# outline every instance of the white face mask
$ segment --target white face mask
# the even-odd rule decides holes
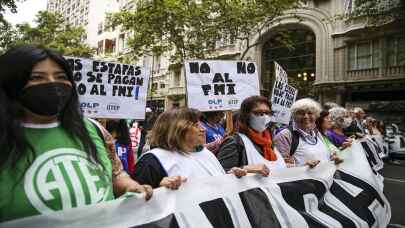
[[[264,131],[267,127],[267,126],[270,122],[271,119],[269,115],[265,115],[261,116],[251,115],[249,120],[249,124],[251,128],[260,133]]]
[[[344,118],[343,123],[343,128],[346,128],[350,126],[353,120],[351,119],[353,118],[347,117],[349,118]]]

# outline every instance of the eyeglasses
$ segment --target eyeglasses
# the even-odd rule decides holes
[[[257,116],[269,115],[273,115],[274,112],[270,110],[252,110],[252,113]]]

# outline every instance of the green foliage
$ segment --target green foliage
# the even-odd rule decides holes
[[[145,54],[169,52],[171,55],[171,61],[175,63],[181,62],[185,59],[198,58],[205,58],[211,54],[218,48],[216,44],[218,40],[222,40],[243,41],[246,48],[239,58],[243,58],[247,51],[252,47],[263,41],[261,32],[268,26],[273,23],[275,18],[283,13],[284,10],[291,9],[297,6],[299,0],[202,0],[198,1],[184,0],[140,0],[135,2],[135,8],[110,15],[110,20],[114,26],[121,26],[124,30],[128,30],[132,32],[132,36],[129,40],[132,56],[139,56]],[[259,39],[252,43],[251,40],[254,34],[259,34]]]
[[[43,47],[52,48],[57,50],[65,55],[69,55],[85,57],[91,57],[94,51],[81,39],[85,33],[84,28],[69,26],[64,20],[62,16],[53,13],[42,11],[37,14],[36,22],[37,26],[32,28],[28,23],[19,24],[14,28],[8,24],[0,28],[1,31],[5,31],[8,35],[0,34],[0,43],[4,49],[7,49],[14,46],[25,44],[31,44],[38,45]]]
[[[356,0],[352,10],[344,16],[349,19],[353,19],[361,17],[367,17],[369,25],[373,26],[377,26],[385,24],[394,21],[404,24],[405,16],[405,0]]]

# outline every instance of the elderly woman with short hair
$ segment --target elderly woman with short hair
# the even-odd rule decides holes
[[[309,98],[305,98],[297,101],[291,106],[291,110],[293,119],[293,125],[277,134],[273,141],[275,145],[283,156],[286,162],[290,166],[294,166],[308,165],[312,167],[316,166],[320,161],[327,161],[331,160],[332,154],[322,139],[322,135],[317,129],[316,124],[316,120],[319,116],[321,111],[321,107],[319,103]]]
[[[327,130],[325,134],[332,143],[337,147],[341,149],[343,149],[351,145],[352,141],[352,139],[346,136],[343,129],[349,127],[353,121],[351,117],[350,118],[350,114],[345,108],[341,107],[335,107],[329,110],[331,123],[332,124],[332,128]]]

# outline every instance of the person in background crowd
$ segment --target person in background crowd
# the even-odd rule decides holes
[[[346,136],[355,136],[356,138],[360,138],[364,137],[365,133],[365,130],[362,124],[365,116],[365,113],[362,108],[356,107],[353,109],[354,117],[354,118],[350,126],[344,129],[344,132]]]
[[[320,112],[320,116],[318,117],[316,121],[316,125],[318,130],[321,134],[322,135],[322,139],[325,144],[328,148],[332,156],[334,159],[339,159],[340,161],[340,158],[335,158],[333,156],[337,156],[340,151],[329,139],[326,135],[327,131],[328,131],[332,129],[332,124],[330,119],[330,115],[328,111],[323,110],[323,111]],[[339,162],[338,160],[337,163]]]
[[[293,122],[293,126],[285,129],[275,136],[274,141],[275,145],[283,156],[288,166],[294,166],[309,165],[309,167],[314,167],[321,161],[328,161],[334,158],[326,145],[322,139],[322,134],[316,129],[316,119],[320,116],[321,108],[320,104],[312,99],[308,98],[304,98],[296,101],[291,107]]]
[[[204,146],[209,150],[215,153],[217,152],[220,144],[221,144],[225,134],[225,131],[222,125],[222,122],[224,118],[224,112],[222,111],[215,111],[211,112],[204,112],[201,119],[202,119],[201,124],[204,129],[205,129],[206,139],[206,143]]]
[[[270,121],[270,115],[272,114],[270,102],[265,97],[259,96],[253,96],[245,99],[242,103],[239,112],[238,125],[238,132],[231,136],[225,139],[221,145],[217,154],[218,159],[226,171],[234,167],[242,167],[250,172],[258,172],[265,176],[269,174],[270,170],[276,168],[284,168],[286,167],[282,156],[277,152],[279,151],[273,149],[271,133],[267,128]]]
[[[115,175],[104,144],[95,126],[87,119],[83,118],[79,110],[79,103],[72,71],[68,61],[55,51],[30,45],[24,45],[9,50],[4,54],[0,56],[0,107],[0,147],[2,151],[0,162],[0,222],[61,210],[65,208],[72,208],[114,199],[113,191],[121,194],[127,190],[147,193],[145,197],[150,198],[152,191],[150,187],[142,186],[134,181],[119,174]],[[86,191],[74,191],[79,188],[88,190]],[[74,189],[71,183],[75,183]]]
[[[322,108],[324,108],[322,109],[328,111],[332,108],[336,107],[340,107],[339,106],[337,103],[331,102],[328,102],[324,103],[324,104]]]
[[[371,117],[367,117],[365,121],[365,130],[367,134],[372,135],[382,135],[382,134],[378,127],[378,121],[375,119]]]
[[[383,121],[379,120],[378,122],[377,120],[377,128],[381,133],[383,136],[386,134],[385,127],[385,125]]]
[[[205,130],[199,123],[201,113],[198,110],[185,108],[177,108],[166,111],[159,116],[151,132],[150,144],[153,149],[147,152],[139,159],[132,177],[140,183],[148,184],[155,188],[160,186],[164,186],[171,189],[177,189],[185,179],[222,175],[226,174],[213,153],[201,145],[205,142]],[[246,175],[246,171],[238,168],[234,168],[230,171],[238,177]]]
[[[148,107],[146,107],[145,114],[145,120],[139,122],[138,126],[140,129],[141,130],[141,134],[140,141],[138,146],[137,157],[140,157],[143,152],[145,151],[144,149],[145,143],[146,145],[146,140],[148,132],[151,130],[157,117],[152,111],[152,109]]]
[[[129,133],[129,129],[126,120],[122,119],[120,120],[111,120],[107,121],[106,128],[111,134],[114,139],[115,150],[122,163],[124,169],[128,174],[132,174],[134,170],[135,165],[134,152],[133,154],[132,144]]]
[[[317,128],[322,135],[325,135],[327,131],[331,129],[332,128],[332,124],[331,124],[329,111],[324,110],[322,111],[321,111],[319,116],[316,121],[316,124]]]
[[[333,144],[337,147],[341,149],[351,146],[352,142],[352,138],[348,137],[344,134],[344,129],[350,126],[353,120],[352,119],[346,109],[342,107],[336,107],[329,110],[331,122],[332,124],[332,129],[330,129],[326,131],[326,135]]]

